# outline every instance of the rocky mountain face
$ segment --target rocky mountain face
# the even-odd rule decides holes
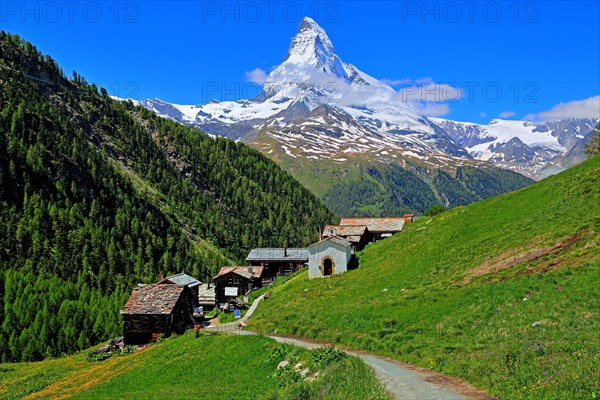
[[[329,138],[334,137],[347,144],[354,143],[357,151],[363,151],[367,148],[374,153],[392,149],[397,152],[407,151],[418,154],[471,158],[468,153],[443,130],[426,118],[422,116],[407,102],[397,101],[398,94],[393,88],[364,73],[354,66],[343,62],[335,53],[332,43],[323,29],[310,18],[305,18],[300,25],[299,33],[293,37],[284,61],[268,75],[261,94],[254,99],[220,102],[215,100],[203,105],[184,105],[170,104],[158,99],[136,102],[158,113],[184,123],[199,127],[208,133],[247,141],[259,132],[272,131],[284,147],[289,141],[298,143],[300,137],[288,136],[283,134],[297,131],[308,135],[311,140],[304,140],[306,146],[298,148],[307,156],[323,153],[322,157],[329,157],[336,146]],[[317,138],[326,146],[320,150],[312,139]],[[351,145],[342,149],[352,153]]]
[[[459,122],[436,118],[429,118],[447,133],[458,144],[467,150],[472,157],[491,162],[498,166],[518,172],[535,179],[541,179],[575,165],[585,159],[583,149],[595,127],[599,124],[600,120],[591,118],[577,119],[565,119],[556,121],[542,122],[495,120],[487,125]]]
[[[564,169],[564,160],[554,162],[576,145],[598,123],[591,120],[569,120],[546,123],[494,120],[488,125],[472,124],[422,116],[412,104],[401,99],[399,93],[389,86],[341,60],[326,32],[313,19],[305,18],[301,23],[297,34],[293,37],[283,62],[270,72],[264,83],[262,92],[256,98],[236,101],[214,101],[199,105],[181,105],[167,103],[158,99],[136,102],[151,110],[180,122],[198,127],[210,134],[229,137],[250,144],[278,162],[304,184],[327,201],[326,193],[341,179],[349,179],[357,169],[363,173],[371,168],[386,170],[390,166],[397,166],[412,173],[432,189],[435,202],[457,205],[468,201],[449,201],[447,194],[435,187],[433,176],[441,169],[455,180],[458,167],[479,167],[483,171],[494,171],[497,166],[537,179],[550,173],[549,164],[557,171]],[[424,204],[415,204],[414,198],[398,204],[412,204],[393,212],[422,210]],[[367,207],[364,214],[384,212],[365,198],[358,203]],[[530,183],[525,177],[515,186],[498,187],[491,195]],[[370,179],[378,180],[381,174],[367,174]]]

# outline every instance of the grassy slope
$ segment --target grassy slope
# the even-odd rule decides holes
[[[278,399],[287,392],[316,393],[322,391],[322,385],[334,393],[330,398],[357,398],[366,393],[369,398],[387,399],[381,386],[370,369],[358,359],[348,358],[332,365],[330,369],[310,385],[291,384],[284,389],[279,389],[279,379],[272,376],[280,359],[270,355],[282,346],[267,338],[255,336],[203,336],[194,340],[192,332],[126,355],[115,355],[101,362],[86,361],[84,352],[58,359],[32,363],[0,364],[0,399],[35,398],[52,398],[97,399],[116,398],[173,399],[195,398],[220,399]],[[293,351],[294,356],[314,371],[322,368],[312,367],[308,350],[298,349]],[[329,380],[336,383],[327,386]]]
[[[360,269],[328,279],[309,280],[303,275],[274,291],[269,301],[253,317],[253,327],[322,339],[387,355],[462,378],[503,398],[589,398],[600,394],[600,368],[600,346],[597,333],[600,326],[600,155],[583,164],[524,189],[446,212],[435,218],[423,218],[402,234],[368,247],[360,255]]]

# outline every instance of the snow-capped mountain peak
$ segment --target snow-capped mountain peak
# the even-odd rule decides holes
[[[323,104],[318,98],[329,98],[333,96],[338,98],[341,94],[340,86],[351,85],[355,79],[359,85],[365,85],[366,81],[354,67],[344,64],[339,56],[335,54],[334,47],[325,30],[309,17],[305,17],[300,24],[297,34],[292,38],[286,55],[282,63],[278,66],[267,76],[260,99],[279,97],[290,97],[290,92],[294,92],[296,98],[299,92],[316,106]]]
[[[435,167],[446,167],[446,161],[438,163],[441,159],[453,159],[452,164],[458,165],[476,158],[538,178],[545,175],[539,172],[556,158],[578,145],[598,121],[564,121],[556,123],[536,123],[496,119],[485,125],[458,122],[422,116],[410,102],[404,101],[392,87],[361,71],[355,66],[341,60],[325,30],[311,18],[306,17],[301,22],[297,33],[292,37],[287,54],[281,64],[270,72],[259,95],[254,98],[235,101],[214,101],[201,105],[171,104],[158,99],[142,101],[138,103],[162,115],[187,124],[196,126],[207,132],[253,143],[269,154],[276,150],[271,146],[280,146],[288,156],[320,159],[341,160],[340,154],[369,154],[379,160],[401,158],[410,156],[423,160],[437,156],[437,161],[423,161]]]
[[[430,118],[430,120],[451,136],[454,141],[465,148],[474,158],[491,162],[504,168],[519,172],[535,179],[539,179],[561,170],[563,164],[571,166],[571,159],[580,157],[581,150],[575,153],[574,148],[582,147],[581,142],[586,140],[586,134],[593,131],[600,122],[600,120],[588,118],[541,122],[494,119],[487,125],[452,121],[439,118]],[[566,153],[571,153],[570,159],[563,159]]]
[[[300,24],[298,32],[291,40],[287,54],[282,63],[273,70],[267,77],[262,98],[269,98],[281,93],[281,90],[292,86],[300,89],[309,97],[318,104],[323,104],[314,96],[338,100],[349,91],[364,90],[365,86],[381,91],[389,97],[395,93],[391,87],[364,73],[354,66],[343,62],[335,52],[333,44],[324,29],[309,17],[305,17]]]
[[[345,75],[339,57],[335,54],[333,45],[326,33],[312,18],[305,17],[301,23],[298,32],[292,39],[286,56],[282,64],[295,64],[305,66],[310,65],[322,68],[324,72],[341,73]]]

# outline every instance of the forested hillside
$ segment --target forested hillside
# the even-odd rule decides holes
[[[439,169],[431,173],[416,166],[406,169],[394,164],[388,165],[374,164],[370,167],[361,169],[357,168],[349,168],[347,173],[326,190],[322,198],[331,211],[340,216],[390,216],[411,213],[421,214],[435,204],[443,204],[449,207],[466,205],[502,193],[519,189],[531,183],[530,179],[514,172],[500,169],[470,166],[457,167],[455,172],[446,171]]]
[[[153,282],[160,273],[186,272],[206,280],[224,263],[240,262],[251,248],[257,246],[306,245],[316,238],[316,228],[335,219],[320,201],[268,159],[245,145],[224,139],[213,139],[199,131],[159,117],[142,108],[112,100],[104,89],[99,90],[76,73],[68,80],[54,60],[17,36],[0,32],[0,318],[0,358],[5,361],[32,360],[85,348],[94,343],[120,333],[121,325],[118,313],[135,282]]]

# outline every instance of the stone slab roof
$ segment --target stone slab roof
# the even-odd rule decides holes
[[[171,313],[185,288],[183,285],[171,284],[153,284],[135,288],[120,314],[126,314],[167,315]]]
[[[246,278],[244,279],[260,278],[265,267],[259,266],[226,266],[222,267],[217,275],[213,280],[225,275],[232,273],[240,276]]]
[[[404,217],[394,217],[390,218],[342,218],[340,225],[343,226],[349,226],[366,225],[368,230],[373,233],[380,233],[391,232],[393,233],[402,231],[405,221]]]
[[[304,248],[256,248],[251,250],[245,261],[283,262],[290,261],[288,262],[307,261],[309,257],[308,249]]]
[[[323,232],[323,236],[331,236],[330,234],[331,230],[334,230],[338,236],[360,236],[364,235],[367,229],[367,225],[327,225]]]
[[[200,281],[182,272],[183,273],[181,273],[166,277],[165,280],[168,280],[176,284],[181,285],[185,285],[191,288],[195,287],[200,285],[202,283]]]

